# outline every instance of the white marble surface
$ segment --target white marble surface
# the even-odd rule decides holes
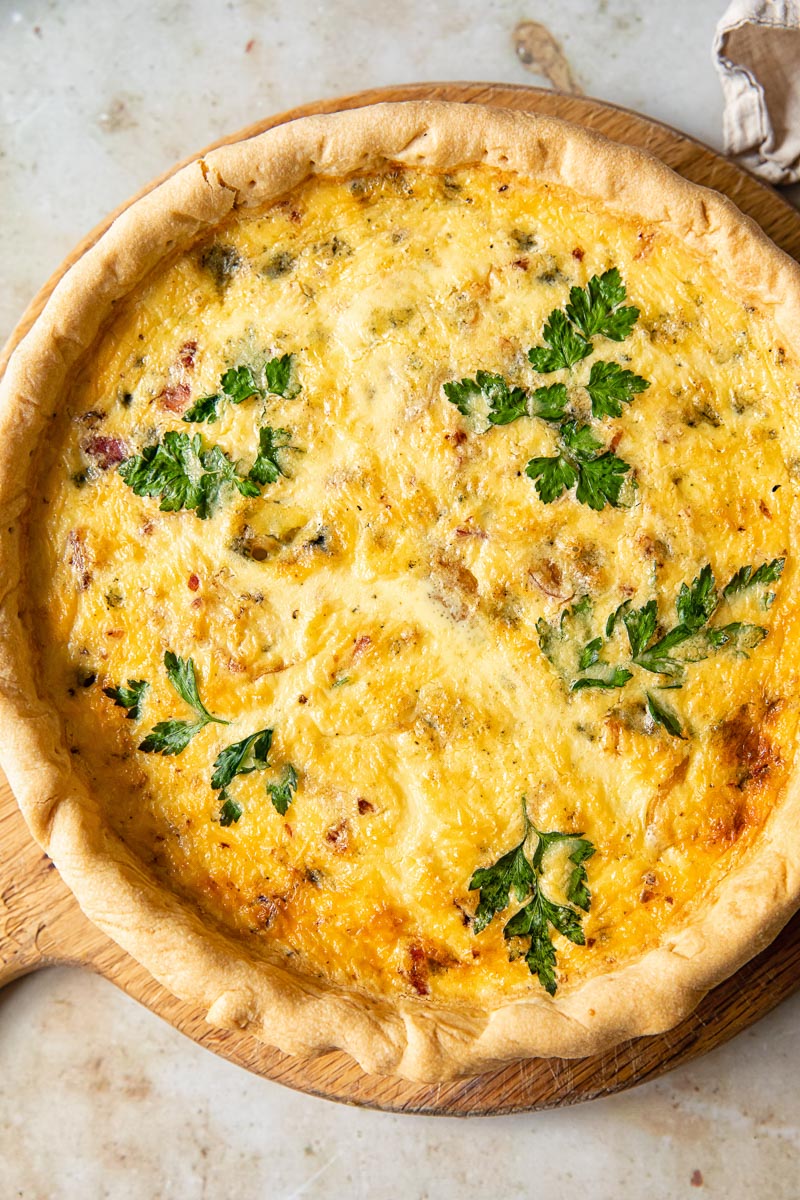
[[[659,1200],[698,1195],[796,1200],[800,1130],[800,995],[734,1042],[652,1085],[577,1109],[476,1122],[393,1116],[350,1109],[298,1095],[248,1074],[198,1048],[101,980],[66,970],[52,970],[19,982],[0,994],[0,1200],[215,1198],[362,1197],[369,1200],[553,1196],[561,1200]],[[511,31],[523,18],[545,22],[562,45],[573,74],[585,93],[639,109],[719,146],[722,102],[710,59],[711,31],[725,4],[711,0],[437,0],[341,0],[329,3],[189,0],[47,0],[16,5],[0,0],[0,204],[2,232],[0,338],[63,255],[103,214],[176,159],[264,114],[315,98],[391,82],[455,78],[543,83],[515,57]]]

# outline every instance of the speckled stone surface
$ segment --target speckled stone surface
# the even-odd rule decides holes
[[[800,995],[732,1043],[654,1084],[576,1109],[479,1121],[394,1116],[350,1109],[299,1095],[248,1074],[200,1049],[100,979],[60,968],[20,981],[0,993],[0,1199],[51,1200],[110,1197],[121,1200],[356,1197],[360,1200],[480,1200],[549,1196],[562,1200],[659,1200],[695,1196],[795,1200],[800,1192]],[[429,79],[473,79],[546,84],[519,60],[512,33],[521,20],[545,22],[567,59],[553,69],[591,95],[639,109],[718,146],[721,138],[721,97],[710,59],[711,31],[725,4],[714,0],[562,0],[557,4],[505,0],[382,0],[283,4],[266,0],[44,1],[15,6],[0,0],[0,278],[0,338],[64,254],[100,217],[172,162],[262,115],[316,98],[382,84]]]

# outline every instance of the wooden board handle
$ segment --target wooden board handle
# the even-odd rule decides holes
[[[58,923],[58,913],[75,904],[51,861],[33,841],[4,776],[0,772],[0,987],[49,962],[65,961],[63,953],[56,949],[51,925]]]

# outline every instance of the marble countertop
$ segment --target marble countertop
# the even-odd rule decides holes
[[[660,1200],[697,1195],[796,1200],[800,1133],[800,994],[730,1044],[648,1086],[576,1109],[478,1121],[399,1116],[356,1110],[300,1095],[259,1079],[202,1050],[103,981],[77,971],[53,969],[19,981],[0,993],[0,1199],[71,1200],[78,1196],[136,1200],[268,1197],[272,1200],[340,1196],[367,1200],[555,1196],[562,1200]],[[1,340],[49,272],[99,218],[176,160],[263,115],[310,100],[387,83],[470,78],[547,85],[535,62],[548,57],[550,82],[640,110],[720,146],[722,96],[709,58],[713,28],[725,5],[721,0],[563,0],[556,6],[536,0],[336,0],[282,4],[269,0],[115,0],[44,0],[16,5],[0,1],[0,201],[2,216]],[[514,31],[523,20],[546,22],[562,53],[543,54],[515,44]]]

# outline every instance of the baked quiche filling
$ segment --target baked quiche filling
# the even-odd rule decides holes
[[[800,621],[789,538],[800,466],[797,364],[768,319],[673,237],[563,189],[477,166],[446,175],[416,169],[307,183],[267,210],[238,212],[193,250],[168,261],[118,307],[74,383],[41,454],[26,617],[39,647],[42,684],[62,715],[69,748],[107,822],[155,878],[259,954],[353,989],[467,1004],[571,987],[666,942],[749,848],[784,791],[798,726],[796,660]]]

